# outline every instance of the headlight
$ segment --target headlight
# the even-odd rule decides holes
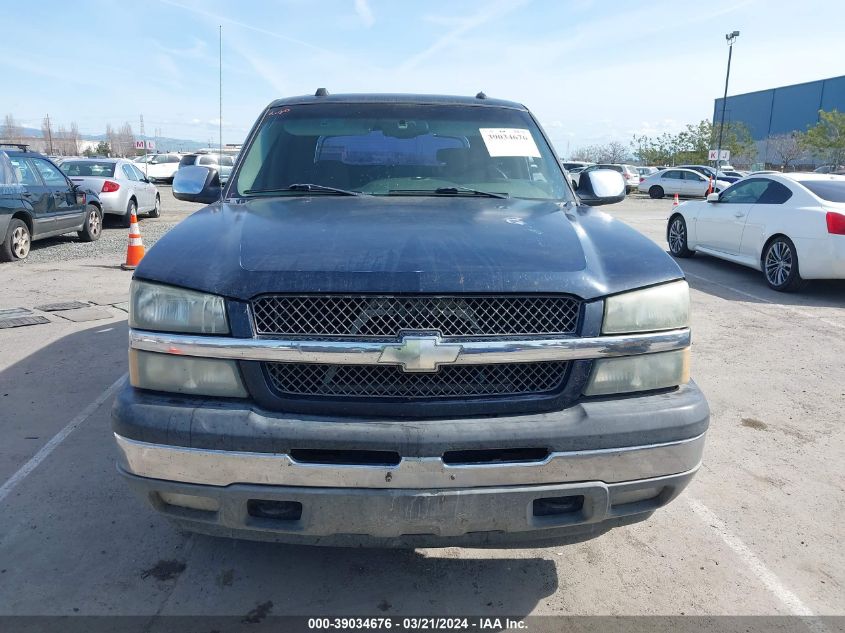
[[[132,281],[130,289],[129,324],[132,328],[173,332],[181,332],[207,334],[229,334],[229,329],[226,316],[224,301],[222,297],[190,290],[139,281]]]
[[[607,395],[668,388],[687,383],[689,379],[689,369],[690,349],[623,357],[602,359],[594,361],[591,377],[584,391],[584,395],[591,396]]]
[[[129,355],[130,383],[137,388],[197,395],[247,398],[247,392],[243,384],[235,361],[163,354],[131,349]]]
[[[605,311],[602,329],[602,334],[617,334],[675,329],[689,327],[689,288],[686,281],[679,281],[609,297],[605,302]]]

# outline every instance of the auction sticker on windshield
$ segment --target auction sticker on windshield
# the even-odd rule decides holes
[[[479,130],[488,152],[491,157],[541,157],[540,152],[529,130],[517,128],[480,128]]]

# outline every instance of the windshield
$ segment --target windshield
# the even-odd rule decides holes
[[[314,189],[289,191],[290,185],[305,184],[375,195],[471,195],[487,192],[517,198],[571,200],[572,196],[564,180],[558,161],[528,113],[515,109],[473,106],[397,104],[335,104],[298,105],[275,108],[267,114],[255,139],[247,150],[233,189],[239,195],[310,195],[317,193]]]
[[[60,169],[67,175],[71,177],[81,176],[82,177],[114,177],[115,164],[111,162],[75,161],[65,161],[60,165]]]

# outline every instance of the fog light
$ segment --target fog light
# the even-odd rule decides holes
[[[153,390],[199,395],[242,398],[248,395],[242,383],[236,361],[221,359],[213,359],[157,353],[130,349],[129,358],[130,382],[134,387]]]
[[[646,488],[614,492],[611,495],[611,503],[613,507],[627,504],[631,504],[653,499],[661,494],[662,488],[652,487]]]
[[[181,494],[182,493],[159,492],[158,495],[162,502],[168,505],[204,511],[215,512],[219,510],[220,506],[219,501],[213,498]]]

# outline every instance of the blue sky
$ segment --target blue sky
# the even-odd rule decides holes
[[[140,113],[144,115],[147,133],[205,141],[218,136],[218,25],[223,25],[224,143],[241,141],[263,106],[276,97],[310,93],[322,85],[332,92],[407,92],[473,94],[482,88],[488,95],[521,101],[535,112],[562,156],[581,145],[617,139],[627,143],[632,134],[675,131],[685,123],[711,117],[714,98],[722,94],[727,50],[723,34],[735,29],[742,33],[735,47],[730,88],[731,94],[845,74],[841,26],[845,23],[845,2],[749,0],[693,2],[634,2],[538,0],[240,0],[151,0],[141,3],[83,0],[73,3],[45,0],[0,6],[3,34],[0,49],[0,116],[11,113],[26,125],[37,127],[46,112],[58,124],[76,121],[82,133],[97,133],[128,120],[138,133]]]

